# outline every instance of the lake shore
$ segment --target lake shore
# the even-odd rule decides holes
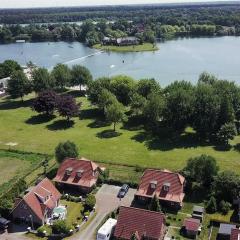
[[[123,46],[105,45],[97,44],[93,46],[93,48],[101,50],[109,51],[120,52],[135,52],[152,51],[157,51],[159,49],[157,45],[154,45],[150,43],[144,43],[140,45]]]

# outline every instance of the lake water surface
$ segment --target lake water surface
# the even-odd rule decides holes
[[[16,43],[12,44],[0,45],[0,62],[9,59],[13,59],[24,65],[30,60],[37,65],[46,67],[50,69],[57,63],[64,63],[69,65],[80,64],[89,68],[94,77],[107,76],[111,76],[121,74],[129,75],[137,79],[144,78],[154,78],[159,81],[162,86],[165,86],[171,82],[184,79],[192,82],[196,82],[200,73],[206,71],[216,74],[219,78],[231,80],[235,81],[240,84],[240,37],[219,37],[215,38],[187,38],[168,41],[159,44],[159,50],[155,52],[149,52],[127,53],[101,52],[87,47],[81,43],[76,42],[72,43],[60,42],[29,43],[19,44]]]

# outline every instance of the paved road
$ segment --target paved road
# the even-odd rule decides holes
[[[108,214],[114,210],[118,207],[123,205],[126,206],[130,206],[134,196],[136,190],[134,189],[129,189],[129,190],[126,196],[120,201],[117,197],[120,187],[109,185],[103,185],[99,190],[97,194],[96,195],[96,201],[97,199],[96,208],[97,214],[95,217],[87,227],[81,232],[77,234],[76,234],[69,239],[74,240],[94,240],[95,238],[95,233],[96,229],[107,214]]]

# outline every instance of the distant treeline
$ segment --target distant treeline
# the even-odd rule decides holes
[[[133,20],[142,23],[149,20],[159,22],[163,24],[177,25],[192,24],[210,24],[232,26],[240,23],[240,17],[239,13],[240,9],[240,4],[203,4],[193,5],[146,5],[124,6],[91,7],[65,8],[28,9],[12,9],[0,10],[0,23],[8,24],[31,23],[67,22],[74,21],[80,21],[88,19],[104,19],[111,20],[122,19]]]

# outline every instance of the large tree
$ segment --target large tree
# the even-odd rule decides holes
[[[58,98],[57,94],[54,91],[50,90],[46,90],[44,91],[39,93],[37,98],[34,101],[33,106],[33,110],[34,110],[39,113],[43,113],[47,115],[52,115],[54,111],[57,106],[58,100],[57,102]]]
[[[168,87],[166,91],[166,109],[164,115],[165,120],[166,120],[168,125],[172,127],[176,130],[179,131],[183,131],[188,124],[191,124],[191,120],[194,108],[194,94],[193,87],[184,82],[175,82]]]
[[[33,86],[33,90],[36,92],[40,92],[45,90],[50,89],[54,87],[54,80],[50,75],[47,69],[45,68],[37,68],[32,71]]]
[[[126,117],[124,112],[124,108],[122,104],[116,101],[114,103],[107,106],[106,111],[106,117],[109,122],[113,123],[114,127],[114,131],[116,131],[116,124],[123,121],[125,118]]]
[[[62,89],[67,86],[70,85],[71,77],[71,72],[68,66],[63,64],[57,64],[53,69],[51,73],[52,76],[55,82],[56,87],[60,87]]]
[[[217,133],[217,140],[222,144],[227,145],[229,144],[229,140],[233,140],[236,135],[237,135],[237,131],[236,128],[235,123],[231,122],[233,123],[227,123],[221,126],[221,127]]]
[[[23,71],[22,70],[18,70],[18,71],[13,72],[8,82],[7,89],[8,92],[12,98],[16,98],[20,97],[22,100],[23,102],[23,96],[31,92],[31,84],[30,82]]]
[[[187,165],[184,170],[186,173],[188,177],[197,182],[206,186],[209,186],[218,172],[219,168],[217,165],[216,161],[213,157],[206,155],[201,155],[201,156],[193,158],[190,158],[187,163]]]
[[[55,155],[57,162],[61,163],[65,158],[77,158],[78,156],[79,155],[77,146],[72,142],[70,141],[65,141],[67,142],[62,142],[58,144],[58,145],[55,149]]]
[[[97,106],[98,104],[98,108],[104,112],[106,112],[106,109],[109,105],[114,103],[117,102],[116,96],[111,93],[111,92],[106,89],[103,89],[98,97],[98,101]]]
[[[163,96],[159,94],[151,94],[148,98],[148,100],[145,106],[144,111],[144,115],[148,121],[152,124],[156,126],[161,119],[162,121],[163,116],[163,112],[165,108],[165,100]]]
[[[212,185],[212,191],[215,196],[219,201],[222,200],[232,203],[235,198],[239,197],[240,187],[240,176],[235,173],[236,172],[230,171],[225,171],[223,172],[222,172],[216,176]]]
[[[205,84],[198,84],[198,85],[195,92],[194,111],[193,116],[193,124],[195,129],[201,138],[208,138],[214,133],[215,133],[218,127],[218,121],[220,109],[220,98],[219,96],[215,94],[214,89],[211,85]]]
[[[111,90],[117,98],[119,102],[125,105],[126,105],[130,104],[132,95],[134,92],[136,84],[134,80],[130,77],[122,75],[118,75],[120,76],[113,77],[111,81]]]
[[[5,60],[4,62],[0,64],[0,78],[3,78],[11,76],[15,71],[22,70],[21,66],[15,61],[13,60]]]
[[[136,89],[137,93],[141,95],[146,98],[151,94],[155,93],[159,93],[161,92],[161,88],[158,82],[154,79],[142,79],[137,82],[137,84]]]
[[[71,84],[74,86],[79,85],[80,89],[81,92],[81,88],[83,84],[84,85],[88,86],[92,80],[93,79],[91,74],[89,70],[85,67],[80,65],[74,65],[71,70],[72,79]]]
[[[57,110],[58,110],[60,116],[65,117],[66,117],[68,121],[73,117],[76,117],[78,115],[80,106],[76,103],[76,101],[73,97],[69,95],[65,95],[58,98]]]

